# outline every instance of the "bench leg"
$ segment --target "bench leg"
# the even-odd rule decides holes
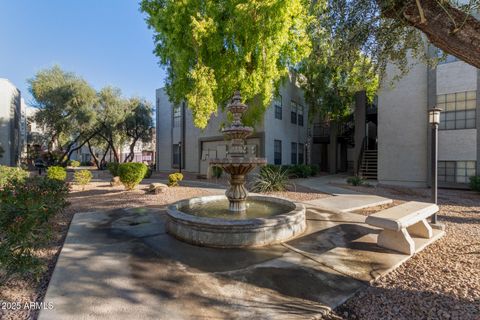
[[[428,239],[432,237],[433,235],[432,227],[430,226],[426,220],[425,218],[417,223],[407,228],[408,232],[410,235]]]
[[[377,242],[379,246],[393,250],[398,251],[405,254],[412,255],[415,251],[415,245],[413,240],[410,236],[406,229],[402,229],[399,231],[394,231],[385,229],[379,234],[378,238],[378,242]]]

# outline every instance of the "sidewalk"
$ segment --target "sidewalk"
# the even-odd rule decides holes
[[[359,194],[358,192],[351,190],[331,185],[332,183],[339,184],[344,184],[349,176],[341,175],[325,175],[327,176],[322,176],[304,179],[298,179],[294,182],[299,185],[325,193],[332,195],[352,195]]]

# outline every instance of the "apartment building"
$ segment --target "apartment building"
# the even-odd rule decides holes
[[[21,107],[21,92],[8,80],[0,77],[0,146],[3,151],[0,161],[0,165],[16,166],[20,164],[20,154],[22,149],[21,126],[22,116]]]
[[[207,127],[203,130],[194,127],[191,113],[184,102],[173,107],[165,91],[162,87],[156,91],[157,154],[156,158],[157,170],[164,171],[176,170],[180,168],[187,172],[197,173],[201,175],[208,175],[209,160],[226,157],[229,141],[225,141],[220,129],[222,124],[226,122],[226,114],[219,109],[217,116],[213,115]],[[265,157],[269,163],[281,165],[305,163],[307,159],[307,124],[308,108],[305,103],[302,92],[296,81],[295,76],[291,75],[280,88],[279,94],[272,102],[261,121],[257,124],[253,135],[247,139],[247,149],[250,154],[259,157]]]
[[[480,173],[480,132],[478,128],[480,121],[480,97],[478,93],[480,86],[480,72],[475,68],[449,55],[446,61],[432,69],[420,63],[415,64],[406,76],[391,85],[391,81],[398,71],[391,64],[387,69],[387,76],[382,82],[378,97],[378,179],[380,183],[423,187],[430,184],[431,160],[431,132],[427,116],[428,109],[437,106],[443,110],[438,135],[438,177],[440,186],[462,186],[469,182],[469,177]],[[430,48],[430,54],[436,54],[436,49]]]

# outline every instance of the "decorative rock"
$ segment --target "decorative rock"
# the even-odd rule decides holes
[[[117,176],[115,177],[113,177],[110,183],[111,186],[117,186],[121,185],[121,182],[119,177]]]
[[[148,188],[147,192],[156,194],[163,193],[167,190],[168,186],[166,184],[160,183],[151,183]]]

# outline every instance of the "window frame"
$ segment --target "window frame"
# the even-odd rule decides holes
[[[290,120],[291,124],[297,124],[297,103],[293,100],[291,100],[291,104],[290,106],[291,110],[290,115]]]
[[[297,165],[298,163],[297,157],[298,155],[298,144],[295,142],[291,142],[291,164],[293,165]]]
[[[440,119],[439,130],[453,130],[476,129],[477,127],[476,119],[477,115],[476,108],[477,110],[477,93],[474,89],[469,91],[464,91],[437,95],[437,107],[443,110],[440,115]]]
[[[305,144],[299,142],[297,151],[298,157],[298,164],[305,164]]]
[[[278,96],[274,101],[274,118],[280,120],[284,119],[283,118],[283,104],[282,95],[278,95]]]
[[[282,141],[280,140],[274,139],[274,164],[277,165],[282,165]],[[277,151],[277,147],[279,147],[278,149]]]
[[[304,126],[304,106],[300,104],[297,104],[297,124],[300,126]]]

